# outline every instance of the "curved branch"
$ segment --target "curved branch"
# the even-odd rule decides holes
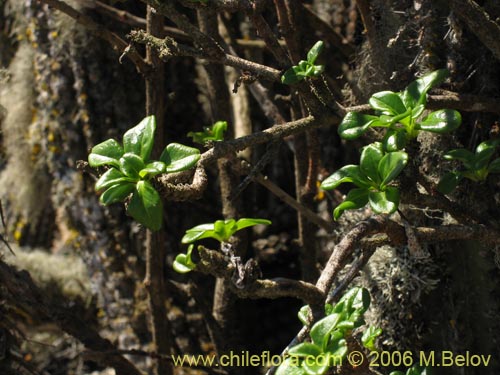
[[[266,279],[257,279],[252,281],[241,289],[235,286],[231,279],[235,268],[227,262],[223,254],[217,251],[207,249],[199,245],[198,250],[201,259],[196,268],[197,271],[221,278],[224,278],[229,285],[232,292],[242,298],[260,299],[261,298],[274,299],[284,297],[293,297],[303,300],[305,303],[314,305],[320,303],[324,300],[325,296],[317,287],[312,284],[306,282],[283,278],[277,278],[272,280]]]

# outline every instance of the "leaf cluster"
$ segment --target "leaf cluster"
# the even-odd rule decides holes
[[[282,363],[275,374],[279,375],[321,375],[326,373],[330,367],[344,359],[348,351],[346,339],[351,334],[352,330],[364,324],[363,316],[370,304],[370,295],[366,289],[356,287],[348,291],[335,306],[327,304],[325,308],[326,317],[315,323],[310,330],[310,342],[301,343],[289,349],[289,358]],[[372,345],[376,337],[381,333],[381,329],[369,328],[363,342]],[[305,325],[310,311],[309,306],[303,306],[299,312],[299,318]]]
[[[213,238],[221,243],[227,243],[233,234],[242,229],[260,224],[265,225],[270,225],[271,221],[265,219],[249,218],[243,218],[236,221],[235,219],[222,220],[218,220],[213,223],[202,224],[187,230],[182,239],[182,244],[191,244],[188,249],[186,254],[179,254],[177,255],[173,265],[174,270],[180,273],[186,273],[194,269],[196,265],[192,260],[193,243],[199,240],[207,238]]]
[[[188,132],[188,136],[192,138],[194,142],[201,144],[205,144],[211,141],[224,141],[224,134],[227,129],[228,125],[226,121],[218,121],[210,127],[205,127],[202,132]]]
[[[457,129],[461,123],[461,116],[459,112],[449,109],[444,109],[432,112],[421,119],[427,102],[427,92],[444,81],[449,74],[448,70],[442,69],[427,74],[409,84],[403,92],[384,91],[376,93],[369,98],[369,103],[376,114],[370,115],[354,112],[348,113],[339,126],[338,132],[341,137],[348,140],[358,138],[370,128],[379,127],[387,129],[382,143],[386,151],[394,151],[403,149],[409,140],[415,138],[421,130],[437,133],[446,133]]]
[[[317,41],[307,54],[307,60],[301,60],[297,65],[293,66],[289,69],[282,75],[281,80],[283,84],[291,85],[299,82],[303,80],[308,77],[310,78],[318,76],[323,73],[324,69],[324,65],[315,65],[316,60],[319,55],[324,47],[324,43],[321,41]]]
[[[95,185],[96,191],[103,191],[100,197],[100,202],[105,205],[126,200],[131,193],[132,195],[127,208],[128,214],[149,229],[156,230],[161,229],[163,208],[161,198],[151,182],[152,178],[160,174],[178,172],[192,168],[200,158],[200,150],[176,143],[172,143],[166,146],[158,161],[149,159],[153,148],[156,123],[154,115],[145,118],[136,126],[128,130],[123,137],[123,146],[113,139],[109,139],[93,147],[88,158],[90,167],[108,166],[109,168],[98,180]]]
[[[357,209],[363,207],[369,203],[374,212],[382,214],[390,214],[396,211],[399,204],[400,194],[398,188],[390,185],[405,167],[408,161],[408,157],[407,153],[400,151],[386,153],[383,148],[381,142],[375,142],[364,147],[361,154],[360,165],[346,165],[324,180],[321,185],[321,189],[328,190],[335,189],[341,184],[347,182],[353,183],[358,188],[351,189],[343,202],[334,209],[334,219],[337,221],[344,211],[350,209]]]
[[[490,173],[500,173],[500,158],[491,161],[497,147],[500,143],[500,140],[489,140],[479,144],[476,148],[474,153],[466,149],[456,149],[448,151],[443,157],[448,160],[456,160],[462,163],[463,169],[449,172],[442,177],[437,187],[438,191],[444,194],[450,194],[464,177],[476,182],[484,182]]]

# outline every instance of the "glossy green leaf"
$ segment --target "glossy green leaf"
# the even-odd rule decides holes
[[[498,159],[493,160],[488,167],[488,171],[491,173],[500,173],[500,158],[496,158]]]
[[[298,317],[301,322],[305,325],[309,324],[308,323],[308,316],[311,310],[310,309],[309,305],[305,305],[301,307],[298,313]]]
[[[376,123],[376,122],[380,122],[378,116],[367,115],[356,112],[349,112],[343,119],[339,126],[338,131],[339,135],[344,139],[351,140],[357,138],[367,131],[368,128]]]
[[[138,156],[145,161],[149,160],[154,140],[154,134],[156,126],[156,121],[154,116],[148,116],[141,121],[138,125],[130,129],[124,134],[123,138],[124,152],[127,153],[132,153]]]
[[[394,371],[389,374],[390,375],[406,375],[401,371]]]
[[[448,194],[452,192],[463,178],[462,174],[455,172],[448,172],[441,178],[437,186],[437,190],[443,194]]]
[[[407,132],[403,129],[399,129],[395,130],[388,130],[385,135],[382,141],[383,147],[386,152],[392,152],[396,151],[401,150],[406,146],[408,140],[408,136]]]
[[[307,62],[308,60],[309,64],[314,65],[315,62],[317,58],[323,49],[324,45],[325,44],[321,41],[319,41],[314,44],[314,46],[308,51],[307,56]]]
[[[119,159],[120,166],[120,170],[123,174],[132,179],[139,180],[140,178],[140,171],[146,167],[141,157],[135,154],[131,153],[126,153]]]
[[[416,125],[416,129],[423,130],[436,133],[447,133],[456,130],[460,126],[461,122],[461,117],[460,113],[454,110],[448,109],[443,109],[431,113],[421,122]]]
[[[476,154],[481,152],[487,149],[493,149],[493,150],[497,147],[500,142],[500,140],[496,139],[498,140],[489,140],[482,142],[477,146],[475,151],[476,153]]]
[[[176,272],[181,273],[187,273],[191,271],[196,268],[196,264],[192,261],[191,256],[194,246],[192,243],[188,248],[187,253],[185,254],[178,254],[175,259],[173,263],[173,268]]]
[[[395,179],[401,172],[407,164],[408,160],[408,153],[401,151],[391,152],[384,155],[380,161],[378,167],[378,171],[381,181],[380,187],[383,188]]]
[[[277,370],[275,374],[278,375],[305,375],[305,371],[301,368],[298,362],[295,358],[292,358],[288,357],[281,363]]]
[[[166,172],[169,173],[177,172],[187,170],[193,167],[198,161],[200,157],[200,153],[198,149],[186,146],[181,144],[175,143],[170,143],[164,150],[159,159],[166,164]]]
[[[409,84],[402,94],[404,105],[405,103],[406,108],[414,108],[419,105],[426,103],[426,95],[428,91],[432,88],[437,86],[443,82],[449,75],[448,69],[440,69],[427,74]]]
[[[166,171],[166,167],[165,163],[159,161],[155,161],[146,165],[145,168],[139,171],[139,175],[141,178],[145,178],[146,176],[150,176],[152,177],[163,173]]]
[[[323,347],[324,339],[335,329],[336,325],[340,322],[341,314],[334,314],[329,315],[315,323],[311,329],[310,334],[313,343],[321,348]]]
[[[417,119],[421,116],[425,109],[425,105],[421,104],[419,105],[418,105],[414,108],[413,108],[411,113],[411,117],[416,120]]]
[[[111,168],[103,174],[98,180],[95,185],[95,190],[98,191],[105,189],[113,185],[116,185],[122,183],[134,181],[127,177],[121,172],[115,168]]]
[[[367,289],[365,288],[353,288],[355,292],[353,296],[352,301],[349,306],[354,310],[358,310],[363,314],[367,311],[369,307],[371,302],[371,298],[369,293]]]
[[[266,219],[250,218],[240,218],[236,223],[236,231],[238,231],[245,228],[257,225],[271,225],[272,223],[271,221]]]
[[[125,200],[135,189],[135,184],[130,182],[126,182],[110,186],[100,197],[100,202],[105,205],[107,205]]]
[[[340,339],[333,341],[326,347],[325,352],[327,352],[333,358],[331,362],[333,363],[331,364],[340,364],[341,362],[345,357],[348,351],[348,348],[346,340],[344,338],[340,338]],[[339,333],[343,336],[343,335],[340,331]]]
[[[187,230],[181,241],[184,244],[192,243],[199,239],[210,237],[215,235],[214,230],[214,226],[213,222],[208,224],[203,224],[199,225]]]
[[[216,236],[215,238],[219,240],[221,242],[227,242],[230,238],[236,231],[236,220],[232,219],[227,219],[229,220],[217,220],[214,224],[214,232]]]
[[[455,149],[449,151],[445,154],[443,156],[445,159],[450,160],[457,160],[462,162],[463,164],[467,169],[472,168],[475,156],[471,151],[464,149]]]
[[[313,68],[312,76],[316,76],[314,77],[321,75],[324,71],[325,68],[324,65],[314,65]]]
[[[361,171],[360,167],[356,165],[346,165],[338,170],[330,176],[325,179],[321,184],[321,188],[325,190],[330,190],[334,189],[343,183],[349,182],[353,183],[359,187],[366,187],[370,186],[370,181],[366,177]]]
[[[360,168],[361,172],[369,178],[378,186],[381,181],[378,172],[378,166],[380,161],[384,155],[384,152],[382,148],[382,144],[379,142],[375,142],[364,147],[361,154],[360,163]]]
[[[363,333],[362,338],[361,336],[361,341],[364,347],[371,351],[375,351],[376,350],[375,343],[376,338],[382,334],[382,330],[381,328],[377,328],[373,326],[369,326]]]
[[[205,128],[203,132],[189,132],[187,135],[192,138],[194,142],[204,144],[209,141],[224,141],[224,134],[227,129],[228,125],[226,121],[218,121],[210,127]]]
[[[389,91],[384,91],[373,94],[369,100],[369,103],[373,109],[378,110],[387,115],[395,115],[402,114],[406,112],[406,108],[403,103],[399,95],[393,92]]]
[[[298,67],[293,67],[285,71],[281,78],[281,82],[284,84],[291,85],[297,83],[305,78],[303,74],[296,74],[299,72],[296,70],[302,71],[296,68]]]
[[[329,367],[327,358],[323,356],[320,357],[315,359],[308,360],[304,360],[302,363],[302,367],[307,375],[322,375],[326,373]]]
[[[291,348],[290,347],[289,354],[291,355],[299,357],[317,356],[321,354],[322,352],[321,347],[311,343],[301,343]]]
[[[127,212],[137,221],[150,229],[155,231],[161,228],[163,216],[163,207],[162,202],[158,193],[148,181],[140,181],[136,183],[136,188],[129,203]]]
[[[491,158],[495,152],[495,148],[483,148],[480,152],[476,152],[475,156],[474,157],[472,165],[472,169],[477,170],[486,169],[489,163]]]
[[[90,166],[95,167],[105,165],[110,165],[114,166],[118,168],[119,164],[118,160],[123,154],[123,149],[118,142],[113,139],[109,139],[93,147],[89,155],[88,160]]]
[[[380,214],[389,214],[393,213],[397,210],[399,203],[400,197],[399,190],[394,187],[387,187],[386,191],[370,191],[369,195],[369,199],[370,205],[374,212]]]
[[[338,220],[342,214],[345,210],[354,209],[358,209],[364,207],[368,202],[368,190],[364,188],[356,188],[350,190],[344,202],[343,202],[335,208],[333,213],[334,217],[334,220]]]

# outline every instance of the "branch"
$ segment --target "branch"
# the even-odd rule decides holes
[[[178,43],[174,39],[167,37],[163,39],[157,38],[147,33],[143,30],[137,30],[132,32],[128,35],[133,42],[150,46],[158,51],[160,58],[167,60],[173,56],[186,56],[203,59],[213,63],[228,65],[242,70],[250,72],[263,79],[271,81],[279,81],[281,76],[281,72],[275,69],[238,57],[223,52],[219,54],[209,54],[206,50],[202,50]]]
[[[500,26],[493,20],[490,17],[478,4],[471,0],[451,0],[450,5],[451,9],[466,23],[472,33],[474,33],[477,37],[493,54],[497,60],[500,60],[500,41],[499,37],[500,33]]]
[[[103,26],[95,22],[89,17],[83,14],[66,3],[59,0],[38,0],[39,2],[44,3],[64,13],[75,20],[78,23],[84,26],[95,35],[107,41],[113,48],[115,50],[122,54],[126,51],[126,56],[134,63],[137,69],[141,74],[145,75],[149,72],[150,68],[149,64],[142,58],[138,52],[132,49],[128,49],[128,43],[122,39],[116,34],[107,29]]]
[[[355,247],[362,238],[374,233],[379,232],[384,228],[387,221],[387,217],[379,215],[359,223],[344,236],[340,243],[336,245],[327,263],[316,284],[316,287],[325,294],[329,292],[335,278],[342,268],[347,257],[351,254]]]
[[[272,280],[266,279],[258,279],[254,280],[241,289],[236,287],[231,279],[235,268],[227,262],[224,255],[217,251],[207,249],[199,245],[198,250],[201,259],[196,266],[196,270],[217,277],[225,279],[230,287],[231,291],[241,298],[246,298],[257,299],[264,298],[273,299],[285,297],[292,297],[300,299],[309,304],[315,304],[322,303],[325,297],[323,293],[312,284],[306,282],[283,278],[277,278]]]
[[[10,302],[22,311],[28,311],[33,316],[53,322],[65,332],[79,340],[89,349],[96,352],[111,352],[116,350],[113,344],[100,336],[98,332],[94,330],[92,326],[68,309],[60,305],[49,304],[43,293],[35,284],[27,271],[18,271],[13,267],[0,260],[0,284],[2,287],[2,298],[8,297]],[[126,375],[142,375],[140,371],[130,362],[124,356],[117,354],[102,356],[99,363],[104,366],[109,366],[114,368],[117,374]]]

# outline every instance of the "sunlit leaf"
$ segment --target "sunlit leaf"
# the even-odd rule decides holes
[[[134,219],[148,228],[155,231],[161,228],[163,216],[163,207],[162,202],[158,193],[148,181],[140,181],[136,183],[136,188],[129,203],[127,211]]]
[[[181,144],[175,143],[170,143],[164,150],[160,157],[160,161],[164,162],[166,165],[166,172],[169,173],[177,172],[187,170],[193,167],[198,161],[200,157],[200,152],[198,149],[186,146]]]
[[[370,191],[369,195],[369,199],[370,205],[374,212],[381,214],[389,214],[393,213],[397,210],[399,203],[400,197],[399,190],[394,187],[389,187],[384,191]]]
[[[124,134],[123,138],[124,152],[127,153],[132,153],[140,157],[144,161],[149,160],[154,140],[154,134],[156,126],[156,121],[154,116],[148,116],[141,121],[138,125],[130,129]]]
[[[123,149],[118,142],[113,139],[109,139],[93,147],[89,155],[88,160],[90,166],[95,167],[105,165],[110,165],[114,166],[118,168],[119,164],[118,160],[123,154]]]

